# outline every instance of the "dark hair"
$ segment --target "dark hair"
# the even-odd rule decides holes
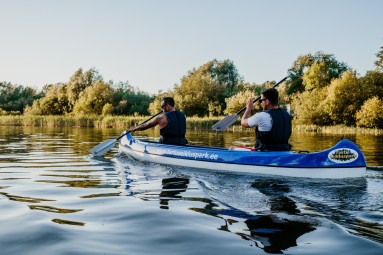
[[[175,103],[173,98],[171,97],[166,97],[161,100],[163,101],[167,104],[168,104],[172,107],[174,107]]]
[[[270,101],[272,105],[278,105],[278,101],[279,95],[278,91],[274,88],[270,88],[265,90],[261,93],[266,99],[268,99]]]

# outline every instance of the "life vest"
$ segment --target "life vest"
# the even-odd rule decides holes
[[[160,130],[160,140],[159,142],[164,144],[179,145],[184,145],[188,143],[187,139],[185,138],[186,128],[186,118],[184,114],[178,111],[173,111],[165,113],[165,117],[166,116],[168,121],[168,125]]]
[[[279,108],[275,109],[266,110],[265,112],[269,113],[272,119],[272,127],[270,131],[259,131],[257,126],[255,130],[256,136],[256,140],[254,148],[258,151],[287,151],[291,149],[291,145],[288,142],[292,132],[292,117],[287,111]]]

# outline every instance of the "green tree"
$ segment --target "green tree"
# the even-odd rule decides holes
[[[288,86],[286,82],[283,83],[277,87],[277,89],[279,93],[279,105],[286,105],[290,103],[290,96],[288,94]]]
[[[310,54],[305,54],[307,55],[303,55],[299,56],[292,66],[288,71],[289,75],[288,94],[293,94],[297,92],[302,92],[304,91],[303,78],[302,80],[303,75],[309,67],[313,64],[315,60],[313,56]]]
[[[107,103],[111,103],[111,99],[114,92],[110,84],[109,84],[99,80],[95,82],[90,86],[86,87],[84,91],[80,94],[78,99],[75,104],[73,109],[73,113],[78,114],[82,114],[101,115],[103,108]]]
[[[326,99],[327,91],[326,87],[321,89],[316,89],[309,91],[305,91],[301,93],[295,93],[291,101],[291,107],[292,105],[294,119],[297,124],[307,124],[326,125],[331,124],[332,121],[328,114],[324,110],[325,105],[324,100]]]
[[[376,96],[375,96],[371,98],[365,101],[365,102],[361,108],[356,114],[356,122],[357,126],[365,127],[370,128],[383,128],[383,101]]]
[[[383,45],[382,47],[381,45],[380,50],[376,55],[378,59],[374,62],[376,66],[378,71],[383,71]]]
[[[322,88],[330,84],[330,82],[329,78],[326,74],[327,70],[327,68],[324,62],[317,62],[310,66],[307,71],[303,76],[303,84],[305,84],[305,90],[311,90],[317,88]]]
[[[241,109],[246,106],[246,103],[249,98],[255,98],[257,97],[255,93],[251,90],[245,90],[239,92],[235,95],[226,99],[226,104],[227,106],[224,112],[226,114],[233,114],[237,112]],[[262,109],[259,106],[255,109],[258,111]]]
[[[32,106],[26,108],[25,111],[26,114],[37,115],[60,115],[65,114],[69,112],[71,107],[70,107],[67,95],[66,85],[61,83],[51,84],[44,87],[45,96],[33,102]]]
[[[219,103],[218,101],[210,101],[208,104],[208,109],[209,117],[217,116],[221,114],[222,112],[222,107]]]
[[[195,115],[200,116],[204,116],[208,115],[209,103],[212,102],[218,101],[218,96],[223,93],[224,87],[220,86],[212,79],[210,75],[204,75],[197,72],[191,76],[187,76],[182,79],[182,84],[175,87],[175,99],[179,106],[182,111],[191,116]]]
[[[225,98],[229,97],[237,93],[238,89],[238,84],[242,82],[242,78],[240,77],[236,68],[232,61],[228,60],[220,61],[214,59],[196,69],[193,69],[181,79],[181,84],[175,86],[174,93],[181,110],[190,115],[204,116],[214,114],[221,114],[222,110],[226,108],[225,102]]]
[[[102,114],[103,116],[112,115],[114,110],[113,106],[111,105],[113,104],[107,103],[103,106],[102,110]]]
[[[372,70],[374,71],[368,71],[365,75],[365,76],[360,78],[360,83],[363,88],[363,95],[359,95],[365,99],[365,100],[374,96],[377,96],[382,99],[383,97],[383,72],[381,72],[377,70]]]
[[[315,61],[308,69],[303,76],[303,83],[305,86],[305,90],[311,90],[315,88],[322,88],[330,84],[332,80],[340,77],[346,71],[350,69],[345,63],[337,61],[333,55],[329,54],[325,54],[319,51],[314,57]]]
[[[146,115],[150,112],[148,110],[150,102],[154,99],[147,93],[142,91],[137,88],[135,88],[127,82],[121,82],[116,85],[113,85],[115,89],[113,96],[112,102],[114,106],[116,113],[120,115],[126,114],[129,115],[139,114],[140,115]]]
[[[43,96],[34,89],[29,87],[25,87],[20,85],[14,85],[8,82],[0,82],[0,106],[4,111],[11,112],[15,112],[22,114],[24,111],[24,107],[32,105],[33,101]]]
[[[364,95],[363,97],[364,90],[359,81],[355,72],[353,71],[347,71],[341,78],[333,80],[333,81],[327,89],[328,96],[325,100],[325,110],[329,115],[335,125],[336,124],[355,125],[356,119],[356,113],[361,107],[365,99]]]
[[[225,88],[223,96],[225,97],[229,97],[233,95],[237,92],[237,87],[238,83],[242,81],[243,79],[239,74],[236,67],[232,61],[227,59],[222,61],[219,61],[215,59],[210,61],[201,68],[206,68],[208,74],[209,70],[213,79],[217,83]]]
[[[40,115],[60,115],[64,114],[60,106],[60,103],[57,97],[45,97],[43,98],[35,101],[31,107],[27,107],[25,110],[25,114]]]
[[[67,95],[69,102],[72,107],[75,105],[77,100],[79,99],[80,93],[84,91],[85,89],[93,84],[97,81],[102,81],[103,79],[101,75],[99,75],[98,71],[95,70],[95,68],[89,69],[90,70],[84,72],[80,67],[71,77],[67,85]]]
[[[337,61],[333,54],[326,54],[322,52],[318,52],[313,56],[310,54],[305,55],[300,57],[294,62],[293,66],[289,70],[289,75],[290,79],[288,91],[288,94],[292,94],[296,92],[301,92],[305,90],[311,90],[317,88],[322,88],[330,84],[332,80],[340,77],[345,71],[349,70],[349,68],[345,63]]]

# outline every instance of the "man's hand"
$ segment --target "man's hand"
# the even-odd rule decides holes
[[[253,98],[249,98],[246,104],[246,108],[251,111],[255,108],[254,107]]]

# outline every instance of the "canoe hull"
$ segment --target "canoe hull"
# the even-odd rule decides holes
[[[121,152],[130,156],[139,161],[192,168],[256,175],[260,174],[310,178],[327,178],[331,179],[346,178],[354,178],[363,177],[366,170],[366,166],[364,156],[357,146],[345,139],[340,142],[334,147],[322,152],[310,153],[284,152],[262,152],[240,151],[231,151],[223,148],[190,146],[179,146],[165,145],[136,139],[129,134],[120,139],[119,148]]]

